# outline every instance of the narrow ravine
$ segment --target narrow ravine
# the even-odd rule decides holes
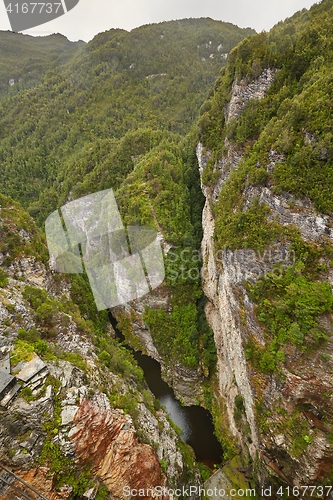
[[[172,389],[162,378],[160,365],[157,361],[146,355],[134,350],[125,343],[125,339],[122,333],[117,327],[117,321],[109,312],[109,318],[117,336],[132,353],[140,366],[143,370],[146,382],[150,390],[165,408],[169,416],[173,421],[181,430],[181,439],[192,447],[195,453],[197,460],[212,468],[216,464],[220,464],[222,460],[222,448],[214,433],[214,428],[211,415],[207,410],[199,406],[182,406],[180,402],[176,398]]]

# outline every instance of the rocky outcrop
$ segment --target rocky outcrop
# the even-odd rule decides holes
[[[268,89],[273,82],[276,71],[275,69],[267,68],[261,74],[258,78],[250,82],[245,77],[238,81],[236,77],[233,83],[231,93],[231,98],[227,109],[226,118],[227,123],[232,118],[238,118],[240,115],[245,104],[251,99],[262,99],[266,94]]]
[[[73,421],[74,427],[68,432],[74,449],[76,459],[84,463],[88,461],[92,463],[93,471],[107,486],[113,498],[121,499],[125,497],[124,490],[126,486],[132,489],[146,490],[165,485],[166,479],[163,475],[157,456],[151,446],[138,443],[133,426],[130,418],[117,410],[112,410],[106,396],[102,394],[96,394],[91,401],[85,397],[76,411]],[[151,498],[148,494],[144,498]]]
[[[147,387],[139,388],[133,372],[126,378],[111,370],[99,360],[94,329],[81,315],[78,308],[68,301],[71,297],[71,284],[65,277],[54,276],[36,255],[25,255],[24,249],[7,267],[2,267],[0,297],[0,344],[1,352],[11,351],[12,368],[23,388],[6,408],[0,408],[0,461],[51,500],[70,499],[77,493],[77,481],[81,474],[96,476],[109,491],[109,498],[126,498],[123,487],[148,490],[155,486],[180,487],[190,484],[201,484],[200,475],[194,462],[185,461],[177,435],[164,410],[154,410],[154,399]],[[41,300],[53,307],[51,325],[36,313]],[[118,397],[133,407],[133,419],[115,404]],[[26,290],[30,291],[38,302],[33,306],[26,297]],[[23,242],[33,240],[30,231],[20,233]],[[34,349],[40,349],[44,364],[33,353]],[[111,329],[104,332],[107,341],[112,342]],[[78,364],[79,368],[72,363],[58,358],[66,356]],[[97,482],[86,487],[95,491]],[[7,253],[2,255],[2,262],[9,258]],[[64,479],[64,471],[73,475]],[[48,353],[47,359],[42,356],[46,349]]]
[[[156,487],[168,487],[183,484],[182,475],[184,471],[183,457],[177,445],[178,439],[163,410],[159,410],[154,416],[142,402],[138,404],[137,428],[133,424],[132,418],[122,410],[112,407],[106,395],[87,384],[87,376],[65,360],[46,364],[54,380],[59,380],[61,387],[55,390],[51,384],[46,387],[45,395],[34,401],[29,402],[19,397],[1,416],[0,433],[0,460],[15,470],[17,474],[42,493],[55,500],[72,497],[70,484],[60,490],[55,488],[57,475],[52,460],[43,467],[36,467],[46,442],[51,437],[54,446],[58,446],[64,456],[75,462],[78,472],[88,465],[92,472],[108,489],[112,498],[126,499],[125,488],[150,490]],[[55,403],[62,406],[56,425],[49,436],[45,431],[45,424],[55,418]],[[142,436],[147,435],[151,444],[140,443],[137,436],[137,429],[141,431]],[[194,476],[191,481],[200,485],[199,476]],[[51,478],[42,486],[45,474]],[[161,459],[165,465],[163,472],[160,463]],[[143,497],[151,498],[148,493]]]
[[[219,172],[219,178],[214,186],[201,186],[206,199],[202,217],[204,234],[202,242],[203,267],[202,272],[202,281],[205,294],[209,300],[206,306],[206,315],[213,330],[218,356],[219,398],[224,401],[228,428],[238,443],[243,455],[255,460],[258,455],[266,466],[281,480],[293,485],[320,484],[332,465],[332,447],[328,437],[329,428],[319,421],[332,412],[332,371],[326,360],[333,354],[333,347],[331,339],[326,345],[324,354],[317,353],[306,359],[291,350],[282,375],[274,374],[268,376],[253,369],[245,359],[244,344],[248,338],[254,338],[258,345],[265,345],[264,336],[255,314],[255,306],[249,298],[243,283],[248,280],[255,282],[279,265],[288,266],[294,262],[295,256],[286,243],[274,243],[262,255],[250,249],[229,250],[216,248],[214,241],[215,222],[212,209],[221,191],[232,170],[236,169],[243,153],[241,149],[235,150],[232,144],[226,139],[226,153],[215,165],[215,172]],[[246,186],[243,192],[245,212],[252,204],[254,199],[264,202],[271,209],[268,219],[286,226],[296,225],[305,241],[323,243],[333,240],[333,216],[317,214],[309,200],[300,200],[287,193],[274,195],[270,186],[267,182],[265,186]],[[255,82],[235,81],[231,91],[231,98],[227,111],[226,120],[238,119],[247,100],[263,98],[273,80],[275,71],[267,68]],[[210,157],[210,152],[200,142],[197,147],[200,174],[202,175]],[[284,156],[272,150],[268,153],[267,172],[271,174],[277,164],[284,161]],[[237,412],[236,397],[244,407],[244,415],[240,418]],[[328,330],[332,330],[332,318],[321,318]],[[258,479],[264,482],[268,475],[263,468]],[[328,269],[325,279],[332,283],[332,271]]]

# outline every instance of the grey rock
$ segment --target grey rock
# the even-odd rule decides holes
[[[75,415],[79,407],[74,405],[72,406],[67,406],[64,408],[63,409],[61,413],[61,418],[62,420],[61,425],[64,426],[69,424],[72,422],[73,422]]]
[[[43,370],[46,368],[46,364],[36,355],[35,355],[32,360],[26,363],[17,375],[18,379],[24,381],[22,382],[27,382],[29,381]]]

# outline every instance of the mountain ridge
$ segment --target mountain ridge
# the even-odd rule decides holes
[[[1,189],[12,192],[36,218],[41,226],[50,212],[65,203],[98,190],[113,187],[125,225],[150,225],[158,230],[165,250],[166,281],[154,294],[111,311],[130,346],[148,353],[162,364],[162,374],[185,404],[199,403],[211,411],[225,459],[236,470],[246,471],[241,481],[234,475],[233,482],[255,488],[291,486],[330,484],[333,476],[332,441],[332,358],[333,304],[332,135],[331,131],[333,36],[332,24],[333,0],[324,0],[308,11],[304,9],[266,33],[252,34],[229,51],[227,60],[219,56],[220,31],[214,40],[209,30],[192,51],[198,33],[178,39],[174,46],[163,27],[147,25],[141,33],[148,46],[134,59],[135,50],[140,46],[140,30],[131,38],[124,32],[102,33],[59,72],[56,67],[39,86],[5,101],[0,108],[0,133]],[[76,277],[73,286],[75,302],[93,323],[101,321],[94,308],[86,281]],[[103,341],[98,352],[106,367],[112,366],[114,351]],[[48,306],[34,313],[41,322],[52,312]],[[153,59],[153,39],[158,48],[158,59]],[[186,80],[189,67],[193,70],[190,83]],[[33,104],[26,119],[27,101]],[[216,474],[224,482],[224,471]]]

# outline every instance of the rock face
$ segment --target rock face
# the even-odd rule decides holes
[[[50,500],[63,500],[70,499],[72,495],[72,488],[68,486],[64,486],[59,489],[59,491],[54,491],[54,475],[50,473],[49,469],[46,467],[38,467],[28,470],[30,471],[22,470],[17,471],[17,475],[30,485],[32,485],[37,491],[45,496]]]
[[[158,459],[154,451],[150,446],[138,443],[132,423],[124,414],[111,409],[107,398],[103,395],[96,395],[90,402],[86,397],[76,411],[73,422],[75,426],[69,432],[77,460],[84,462],[91,461],[94,473],[99,476],[107,486],[113,498],[124,498],[124,487],[147,490],[159,486],[165,486],[166,480],[162,473]],[[144,498],[150,498],[147,494]]]
[[[202,277],[204,291],[209,301],[206,307],[206,315],[213,330],[218,356],[219,397],[224,403],[228,428],[245,456],[250,457],[250,463],[258,456],[266,467],[273,471],[276,478],[293,485],[320,484],[332,465],[332,445],[329,439],[329,429],[319,422],[323,415],[332,414],[332,367],[317,353],[308,359],[291,355],[282,375],[274,374],[267,376],[251,367],[245,357],[244,344],[250,336],[260,345],[265,345],[263,333],[255,315],[255,306],[251,301],[244,285],[245,280],[255,282],[280,263],[285,267],[294,263],[294,257],[287,244],[272,245],[262,256],[249,249],[232,250],[216,248],[214,241],[215,224],[213,209],[225,182],[242,158],[243,152],[239,147],[235,152],[233,145],[226,139],[224,156],[215,164],[215,171],[220,173],[214,186],[201,185],[206,199],[202,220],[204,233],[202,244],[203,264]],[[284,226],[296,225],[305,241],[320,242],[327,238],[333,241],[333,217],[316,214],[310,200],[298,200],[289,194],[273,195],[270,185],[264,186],[246,186],[243,192],[245,203],[244,212],[250,206],[255,198],[267,204],[271,210],[269,220],[277,220]],[[274,78],[275,70],[267,68],[257,80],[249,83],[244,79],[238,83],[236,79],[232,86],[230,103],[226,111],[226,121],[238,119],[246,102],[250,99],[259,99],[265,96]],[[201,177],[212,154],[200,142],[196,148]],[[284,162],[283,156],[272,150],[268,154],[267,173],[273,172],[276,163]],[[237,398],[241,398],[245,415],[237,419]],[[257,478],[262,484],[269,479],[264,466]],[[333,354],[333,343],[330,339],[325,347],[326,358]],[[328,270],[326,279],[333,285],[332,272]],[[327,318],[327,324],[330,329],[331,319]],[[301,452],[297,438],[302,442]]]
[[[81,492],[85,482],[79,481],[87,476],[87,491],[94,492],[100,483],[108,492],[106,498],[127,499],[124,488],[151,490],[155,486],[180,487],[192,484],[201,485],[201,477],[192,457],[185,460],[179,438],[164,410],[155,410],[153,396],[135,372],[136,366],[127,367],[129,362],[113,342],[113,354],[129,373],[125,377],[116,366],[111,370],[99,357],[100,351],[93,326],[82,317],[78,308],[71,301],[71,283],[64,277],[55,277],[36,255],[25,255],[24,242],[31,241],[38,236],[31,220],[32,231],[18,231],[13,221],[21,216],[22,210],[14,204],[6,211],[0,210],[0,239],[6,241],[2,236],[2,218],[18,233],[23,246],[17,258],[12,258],[5,248],[1,263],[10,261],[9,265],[1,267],[0,310],[0,333],[1,367],[11,369],[21,386],[21,390],[6,408],[0,408],[0,462],[51,500],[69,499]],[[106,327],[99,335],[104,335],[105,348],[114,341]],[[47,316],[39,315],[40,304],[51,313],[51,325],[47,321]],[[148,490],[145,498],[152,497]],[[33,353],[38,349],[39,358]],[[8,351],[12,359],[9,364]],[[132,418],[128,413],[132,408]],[[92,480],[98,476],[99,482]]]
[[[229,265],[226,252],[220,252],[219,256],[222,261],[223,271],[220,275],[216,260],[217,252],[214,246],[213,236],[214,232],[214,219],[212,215],[209,200],[207,199],[203,213],[203,221],[204,235],[202,243],[202,249],[204,265],[202,273],[204,291],[209,301],[206,307],[206,315],[214,334],[218,357],[218,365],[217,363],[220,396],[225,400],[228,415],[229,427],[233,434],[244,447],[243,437],[238,430],[234,420],[235,398],[239,393],[243,398],[250,429],[252,443],[248,445],[250,453],[254,457],[259,444],[254,415],[254,401],[253,394],[250,384],[242,342],[241,322],[238,311],[239,304],[235,286],[242,281],[242,272],[236,258],[233,266]]]
[[[177,435],[170,425],[163,410],[159,410],[155,417],[142,402],[138,404],[137,428],[148,435],[152,445],[140,443],[131,417],[122,410],[112,407],[105,394],[87,385],[87,378],[82,372],[66,361],[46,364],[53,379],[58,380],[62,386],[54,390],[51,385],[46,388],[45,396],[28,403],[19,397],[1,416],[0,433],[0,460],[10,467],[18,475],[41,493],[52,499],[70,498],[73,490],[70,483],[60,488],[57,484],[57,473],[52,462],[42,467],[36,467],[45,445],[48,439],[72,462],[79,472],[89,466],[92,474],[98,477],[110,492],[110,498],[126,499],[126,488],[148,491],[144,498],[151,498],[149,491],[156,487],[175,487],[183,484],[184,461],[177,445]],[[54,437],[45,432],[45,425],[55,419],[55,405],[61,403],[60,416]],[[191,483],[201,485],[198,474],[192,477]],[[165,464],[164,470],[161,469],[160,460]]]
[[[226,119],[227,123],[232,118],[238,118],[240,115],[245,104],[251,99],[260,99],[265,97],[268,89],[273,82],[276,70],[270,68],[266,68],[257,79],[249,83],[246,78],[242,78],[239,82],[236,78],[232,84],[231,97],[227,111]]]

